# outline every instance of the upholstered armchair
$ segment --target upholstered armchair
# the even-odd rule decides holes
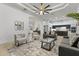
[[[14,37],[15,41],[15,45],[18,46],[22,44],[27,43],[27,39],[25,34],[23,33],[21,34],[15,34]]]

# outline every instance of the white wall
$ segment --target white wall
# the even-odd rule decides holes
[[[0,44],[3,43],[8,42],[14,40],[13,37],[13,36],[15,32],[14,27],[14,23],[17,19],[18,20],[24,21],[24,26],[25,24],[24,31],[27,35],[28,29],[28,23],[30,22],[28,22],[30,15],[29,15],[25,13],[15,9],[3,4],[0,4]]]

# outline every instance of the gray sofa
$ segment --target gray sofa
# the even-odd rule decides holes
[[[79,49],[74,47],[72,47],[65,45],[60,45],[59,48],[59,56],[79,56]]]
[[[64,43],[60,45],[58,51],[59,49],[59,56],[79,56],[79,48],[77,46],[79,41],[79,37],[77,37],[79,36],[75,37],[75,40],[71,46],[67,43],[68,41],[68,39],[65,39]],[[65,42],[66,42],[66,43],[65,44]]]

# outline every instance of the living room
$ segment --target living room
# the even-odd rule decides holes
[[[71,48],[71,50],[68,51],[71,51],[73,49],[75,52],[76,50],[75,55],[79,55],[79,52],[77,52],[79,47],[78,46],[79,42],[78,44],[78,37],[79,33],[78,28],[79,30],[78,17],[74,17],[79,15],[78,11],[79,13],[78,7],[79,9],[78,3],[72,4],[74,3],[0,3],[0,17],[1,15],[0,20],[1,18],[0,23],[0,34],[1,32],[0,37],[0,53],[1,51],[0,55],[5,56],[3,55],[8,56],[6,55],[13,56],[51,56],[68,55],[68,54],[70,55],[74,55],[74,54],[70,52],[70,54],[69,53],[67,54],[63,54],[61,50],[64,49],[60,47],[62,47],[62,45],[67,45],[69,46],[65,48],[65,49],[69,47],[69,49]],[[74,15],[72,18],[72,14]],[[74,47],[71,47],[72,45]],[[63,46],[63,48],[64,47],[66,46]]]

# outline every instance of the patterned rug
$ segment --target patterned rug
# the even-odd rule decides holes
[[[53,47],[51,51],[47,51],[47,50],[41,48],[41,42],[38,40],[34,40],[33,42],[21,45],[22,46],[12,48],[8,50],[11,57],[12,56],[57,56],[58,55],[56,46]]]

